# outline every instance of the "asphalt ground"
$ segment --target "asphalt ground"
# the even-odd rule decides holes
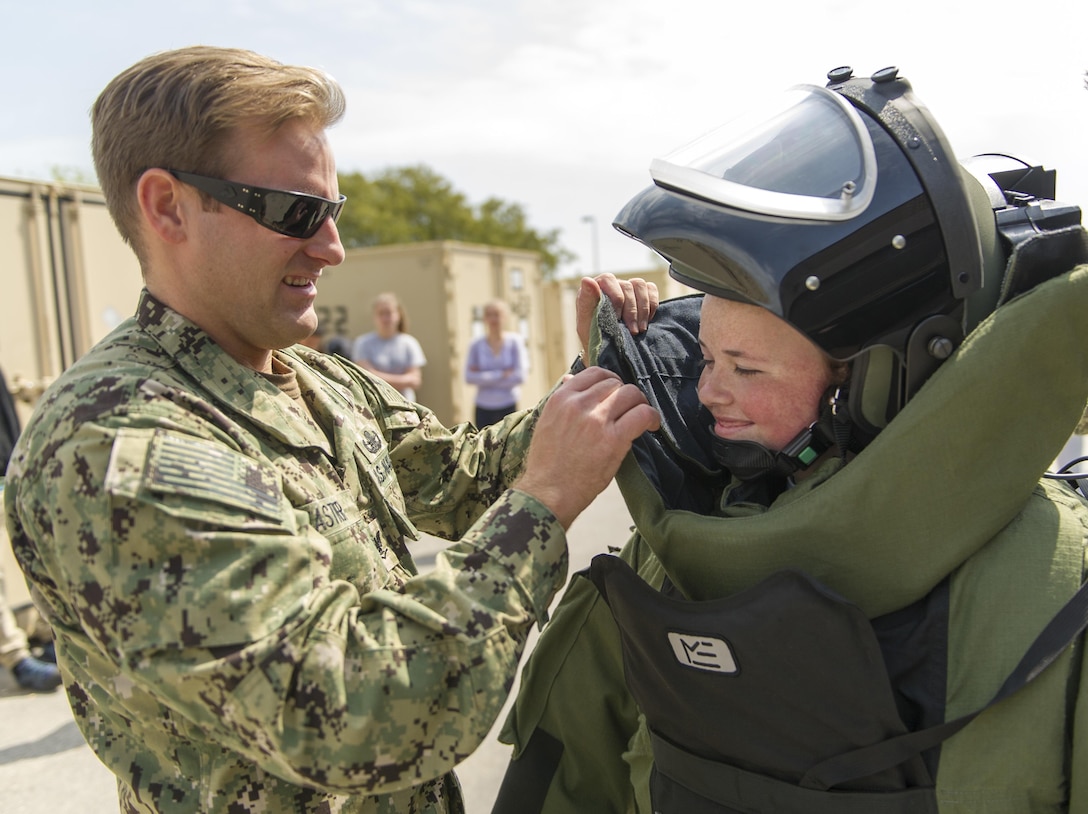
[[[113,777],[86,745],[71,715],[65,693],[35,694],[21,692],[8,671],[0,669],[0,813],[5,814],[95,814],[119,811]],[[614,482],[574,523],[568,535],[571,558],[571,573],[586,566],[594,555],[625,542],[632,522]],[[509,747],[498,742],[495,737],[506,715],[504,710],[484,745],[456,769],[464,789],[468,814],[489,814],[509,757]],[[446,543],[431,538],[414,547],[421,570],[433,561],[434,553]],[[535,630],[529,640],[530,649],[537,639]]]

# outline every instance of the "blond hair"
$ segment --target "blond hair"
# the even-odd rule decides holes
[[[342,119],[345,107],[343,92],[334,79],[319,69],[286,65],[247,50],[196,46],[150,55],[115,77],[100,94],[92,109],[92,150],[97,175],[112,217],[123,239],[130,244],[143,262],[140,240],[140,219],[135,193],[137,181],[148,168],[159,167],[221,177],[230,171],[223,147],[240,126],[261,128],[271,134],[287,121],[303,119],[325,129]]]
[[[485,303],[482,310],[485,314],[488,308],[493,308],[499,313],[500,319],[500,326],[505,328],[509,321],[511,314],[511,310],[509,305],[505,300],[499,299],[494,299]]]
[[[395,294],[391,292],[384,292],[375,297],[372,303],[372,310],[376,310],[379,305],[388,305],[395,309],[398,321],[396,333],[407,333],[407,314],[403,305]]]

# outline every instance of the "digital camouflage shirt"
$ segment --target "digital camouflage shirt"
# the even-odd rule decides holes
[[[348,363],[299,348],[274,354],[280,371],[294,370],[299,399],[231,359],[203,331],[144,292],[137,313],[62,375],[43,398],[15,450],[5,492],[5,507],[15,553],[56,633],[58,657],[73,712],[90,746],[117,777],[124,812],[452,812],[464,809],[451,768],[481,744],[507,696],[529,630],[565,579],[567,562],[564,530],[543,504],[509,486],[522,467],[536,413],[526,411],[480,433],[467,425],[447,429],[430,413]],[[416,529],[460,541],[439,555],[433,572],[419,576],[405,543],[417,537]]]

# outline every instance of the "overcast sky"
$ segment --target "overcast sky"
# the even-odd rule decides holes
[[[492,195],[522,205],[536,230],[561,229],[561,243],[580,256],[564,272],[593,273],[592,217],[597,225],[601,271],[624,270],[649,266],[649,251],[613,231],[610,220],[630,197],[649,183],[648,162],[736,115],[752,100],[797,83],[824,84],[828,69],[850,64],[860,76],[894,64],[941,124],[957,156],[1002,151],[1058,170],[1058,198],[1088,207],[1088,1],[920,0],[910,3],[791,0],[202,0],[162,4],[149,0],[44,0],[4,4],[4,111],[0,121],[0,175],[49,180],[55,168],[92,175],[88,110],[101,88],[120,71],[148,53],[193,44],[244,46],[282,61],[322,66],[345,86],[348,115],[330,134],[341,171],[370,171],[422,162],[445,177],[475,205]]]

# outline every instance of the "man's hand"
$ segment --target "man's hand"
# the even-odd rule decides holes
[[[659,294],[656,284],[637,278],[622,280],[607,272],[594,278],[586,277],[582,278],[576,301],[577,331],[584,359],[587,352],[592,322],[602,292],[608,297],[621,320],[633,334],[644,332],[659,303]]]
[[[598,367],[590,367],[574,376],[568,376],[546,402],[533,434],[524,472],[514,486],[543,502],[556,516],[564,528],[568,528],[575,519],[611,481],[631,444],[643,432],[660,428],[660,417],[636,386],[623,383],[615,374]]]

